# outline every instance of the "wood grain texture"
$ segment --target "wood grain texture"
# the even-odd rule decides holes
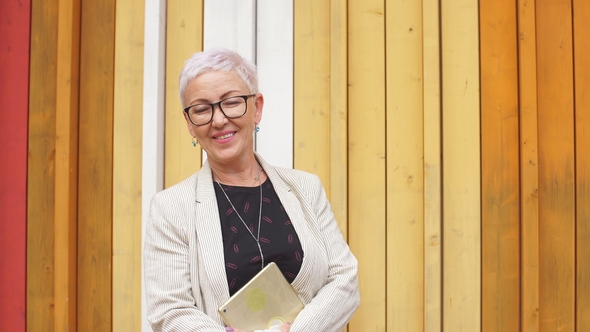
[[[191,137],[187,129],[179,97],[178,78],[185,61],[194,53],[202,50],[203,44],[203,0],[194,1],[167,1],[166,57],[165,122],[164,187],[168,187],[181,181],[198,170],[202,164],[201,155],[201,147],[194,148],[191,144]]]
[[[55,191],[55,151],[56,99],[57,27],[58,3],[36,0],[31,2],[31,29],[29,107],[27,187],[27,291],[26,307],[27,331],[42,331],[54,326],[54,300],[55,267],[54,263]]]
[[[480,122],[480,96],[478,18],[478,0],[461,0],[452,2],[441,2],[442,91],[443,95],[442,112],[443,125],[442,130],[443,154],[443,261],[443,329],[450,331],[478,331],[481,327],[481,223]]]
[[[481,119],[482,231],[482,331],[519,331],[520,285],[520,226],[519,145],[518,60],[516,35],[517,27],[517,9],[512,3],[486,0],[480,2]]]
[[[349,119],[348,123],[349,167],[349,243],[352,251],[360,262],[359,267],[359,284],[362,301],[358,310],[349,325],[350,331],[386,331],[386,325],[386,239],[386,206],[385,93],[385,46],[383,42],[385,35],[385,1],[371,0],[369,1],[349,2],[348,7],[348,81]]]
[[[331,147],[330,132],[331,115],[330,108],[330,48],[326,46],[330,44],[330,3],[325,1],[304,0],[306,1],[294,1],[294,99],[294,142],[293,146],[294,156],[294,168],[301,169],[316,174],[320,177],[329,198],[331,192],[330,169],[330,151]]]
[[[423,56],[423,79],[424,127],[423,131],[424,139],[424,267],[424,331],[441,331],[442,327],[442,207],[442,191],[441,184],[442,180],[441,157],[441,69],[440,46],[440,11],[439,0],[426,0],[422,2]]]
[[[424,181],[423,128],[424,124],[423,97],[423,47],[422,2],[391,1],[387,3],[386,20],[386,131],[387,161],[386,165],[387,185],[387,331],[423,331],[424,327]]]
[[[539,331],[574,331],[575,327],[575,183],[574,178],[575,158],[574,153],[573,62],[571,0],[536,2],[538,81],[539,185],[539,211],[540,327]]]
[[[521,197],[520,201],[521,211],[521,283],[520,287],[521,303],[521,332],[539,332],[539,203],[538,196],[539,182],[538,127],[536,36],[535,1],[519,0],[518,2],[519,82],[520,132],[520,173]]]
[[[59,2],[59,14],[57,44],[56,118],[56,132],[55,193],[55,309],[54,331],[77,331],[77,221],[78,169],[78,123],[80,35],[80,6],[78,2],[69,0]]]
[[[108,332],[112,331],[112,249],[113,149],[113,104],[114,92],[115,0],[106,0],[98,2],[83,2],[81,9],[81,23],[80,83],[79,149],[78,244],[78,331]]]
[[[0,74],[0,115],[2,119],[0,123],[0,181],[0,209],[2,213],[0,220],[0,298],[0,307],[2,311],[2,327],[7,331],[24,331],[26,323],[25,313],[26,307],[26,273],[27,205],[27,145],[29,82],[29,64],[30,52],[29,43],[31,31],[30,18],[31,1],[20,1],[12,0],[0,2]]]
[[[590,30],[590,2],[586,1],[574,0],[573,5],[574,52],[575,98],[575,144],[576,166],[576,294],[576,331],[590,331],[590,153],[587,152],[590,145],[590,94],[590,60],[588,56],[590,52],[590,41],[588,37]]]
[[[348,83],[347,76],[348,71],[346,66],[347,60],[348,43],[347,0],[330,0],[330,7],[330,133],[330,193],[329,197],[334,215],[344,238],[348,240],[348,228],[349,224],[348,217],[348,130]],[[347,325],[343,332],[350,331]]]
[[[116,14],[114,86],[113,163],[113,234],[112,309],[113,331],[141,331],[141,308],[142,276],[141,261],[142,243],[141,239],[142,229],[142,213],[141,209],[142,185],[142,120],[143,106],[141,102],[143,93],[144,16],[145,0],[132,0],[134,1],[116,1]]]

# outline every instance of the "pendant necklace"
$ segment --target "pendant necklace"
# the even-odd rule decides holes
[[[255,241],[258,247],[261,259],[261,270],[264,266],[264,257],[262,249],[260,243],[260,236],[262,204],[262,182],[259,186],[260,192],[260,203],[259,212],[258,225],[257,236],[255,236],[247,225],[244,220],[238,212],[220,183],[216,181],[221,190],[229,203],[242,223]],[[259,166],[258,174],[255,178],[255,183],[259,182],[259,178],[262,170],[262,167]]]

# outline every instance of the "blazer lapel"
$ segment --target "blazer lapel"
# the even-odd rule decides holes
[[[220,220],[217,203],[212,181],[211,169],[206,162],[198,173],[196,191],[195,219],[196,221],[195,227],[197,246],[197,251],[199,263],[199,275],[201,286],[211,289],[218,306],[229,298],[229,293],[224,263],[224,254],[222,234],[220,226]]]

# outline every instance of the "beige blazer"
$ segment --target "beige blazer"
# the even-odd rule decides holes
[[[182,182],[156,194],[152,199],[145,237],[144,260],[148,318],[154,331],[226,331],[217,310],[219,306],[230,297],[224,263],[224,254],[219,214],[209,165],[205,163],[201,170]],[[306,306],[291,325],[291,332],[307,332],[340,331],[352,317],[360,302],[357,277],[357,261],[342,236],[318,176],[301,171],[271,166],[257,155],[258,160],[272,183],[277,194],[292,222],[302,245],[304,257],[300,271],[291,285]]]

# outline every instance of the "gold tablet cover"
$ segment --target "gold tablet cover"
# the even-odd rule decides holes
[[[266,329],[274,325],[279,325],[285,322],[293,322],[298,313],[304,308],[303,304],[276,264],[271,262],[219,308],[219,312],[227,325],[239,329],[249,331]]]

